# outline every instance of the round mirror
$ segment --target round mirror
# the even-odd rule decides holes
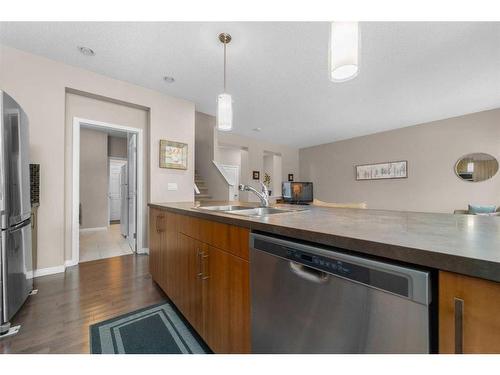
[[[464,156],[458,160],[455,166],[455,172],[457,176],[463,180],[471,182],[478,182],[490,179],[492,177],[496,174],[499,168],[499,163],[494,156],[484,153],[472,153]]]

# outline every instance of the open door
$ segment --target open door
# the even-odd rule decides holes
[[[137,250],[137,229],[136,231],[137,223],[137,181],[136,177],[137,167],[137,135],[134,133],[127,133],[128,147],[127,177],[128,181],[128,233],[127,238],[131,248],[135,253]]]
[[[120,214],[120,223],[121,233],[123,237],[128,237],[128,181],[127,164],[121,165],[120,184],[120,203],[121,207]]]

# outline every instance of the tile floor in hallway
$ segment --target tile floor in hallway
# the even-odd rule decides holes
[[[97,229],[99,230],[85,231],[80,231],[80,262],[84,262],[94,260],[107,258],[124,255],[131,254],[133,253],[126,239],[121,235],[120,228],[120,224],[111,224],[107,230]]]

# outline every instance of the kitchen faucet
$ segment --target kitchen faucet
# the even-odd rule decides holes
[[[261,203],[261,207],[269,207],[269,192],[265,184],[264,184],[260,181],[259,181],[261,188],[262,191],[260,192],[256,189],[251,186],[242,184],[239,185],[239,190],[242,191],[249,191],[254,193],[260,199]]]

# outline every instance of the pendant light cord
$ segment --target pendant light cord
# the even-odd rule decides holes
[[[224,40],[224,94],[226,91],[226,43]]]

